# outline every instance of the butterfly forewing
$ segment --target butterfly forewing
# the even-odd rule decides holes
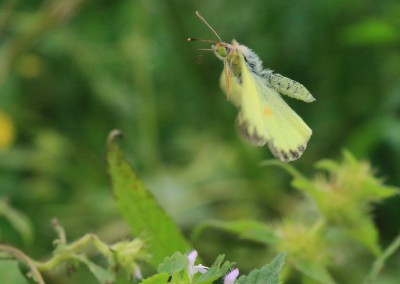
[[[228,100],[237,107],[240,108],[241,100],[242,88],[241,84],[239,84],[235,77],[232,77],[226,68],[227,68],[226,63],[223,65],[226,66],[223,71],[220,77],[220,86],[226,95]]]
[[[261,146],[267,143],[273,155],[282,161],[287,162],[298,159],[304,151],[312,133],[311,129],[307,126],[304,122],[282,99],[278,92],[271,88],[266,84],[265,79],[251,72],[245,61],[244,57],[240,55],[242,87],[240,110],[237,120],[238,129],[244,139],[254,145]]]

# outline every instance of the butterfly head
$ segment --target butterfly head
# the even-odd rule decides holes
[[[211,46],[211,48],[212,50],[219,59],[224,60],[230,55],[234,48],[231,45],[224,42],[217,42],[216,44]]]
[[[225,60],[235,49],[234,44],[230,44],[223,42],[221,38],[218,34],[211,26],[201,15],[198,11],[196,11],[196,15],[207,25],[216,36],[218,39],[218,41],[200,39],[196,38],[188,38],[188,41],[196,41],[209,42],[214,43],[211,47],[211,49],[200,49],[202,50],[213,51],[218,58],[222,60]]]

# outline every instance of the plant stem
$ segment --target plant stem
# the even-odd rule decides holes
[[[400,245],[400,233],[396,238],[382,254],[377,258],[373,264],[371,272],[369,273],[364,282],[364,284],[369,284],[374,283],[382,270],[387,260],[395,251],[399,249]]]
[[[0,251],[4,251],[12,255],[17,259],[26,264],[30,269],[30,274],[29,274],[37,283],[41,284],[45,284],[44,280],[41,275],[37,267],[36,266],[36,262],[26,255],[21,251],[13,247],[8,246],[0,244]]]

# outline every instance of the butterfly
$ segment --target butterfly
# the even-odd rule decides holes
[[[223,63],[224,68],[220,78],[220,85],[230,102],[238,108],[238,115],[236,119],[236,127],[241,137],[252,145],[259,146],[267,145],[274,156],[285,163],[296,160],[302,155],[313,132],[297,113],[292,110],[282,98],[281,94],[310,103],[316,100],[303,85],[291,79],[287,78],[268,69],[264,69],[263,64],[259,56],[250,49],[234,40],[230,44],[222,41],[220,37],[202,16],[196,10],[196,15],[208,26],[217,37],[219,41],[206,40],[188,37],[188,41],[198,41],[214,43],[209,50],[213,52]]]

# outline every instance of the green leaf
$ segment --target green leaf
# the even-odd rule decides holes
[[[264,266],[260,269],[255,269],[251,271],[249,275],[245,276],[241,276],[234,284],[277,284],[281,283],[279,279],[279,275],[284,263],[286,253],[279,253],[274,259],[271,263]]]
[[[306,260],[299,260],[294,262],[294,267],[308,277],[323,284],[334,284],[336,283],[332,278],[326,268],[326,267],[317,262],[313,262]]]
[[[222,264],[222,263],[224,259],[224,255],[219,255],[214,263],[207,272],[199,277],[195,283],[198,284],[205,284],[212,283],[216,280],[224,276],[229,270],[232,266],[232,263],[231,263],[227,261]]]
[[[309,194],[311,197],[318,200],[320,198],[324,196],[324,193],[319,190],[314,185],[310,180],[303,178],[297,178],[292,180],[291,185],[295,188]]]
[[[115,274],[102,267],[94,263],[83,256],[79,256],[79,260],[84,263],[96,278],[99,282],[103,284],[107,284],[114,283],[115,281]]]
[[[331,160],[323,159],[325,160],[321,160],[317,162],[316,161],[315,167],[320,170],[325,170],[331,173],[334,173],[339,171],[340,169],[340,165],[336,162]]]
[[[25,284],[29,283],[27,281],[21,273],[21,272],[18,266],[18,261],[11,260],[7,260],[5,261],[0,261],[0,273],[1,283],[20,284]]]
[[[379,201],[399,194],[399,188],[396,187],[373,183],[364,183],[363,186],[366,195],[369,194],[369,196],[368,196],[370,200],[375,200]]]
[[[378,231],[373,222],[368,216],[360,216],[357,221],[357,223],[352,224],[352,226],[345,227],[345,230],[349,233],[351,237],[359,242],[369,249],[375,256],[379,255],[381,251],[378,240]]]
[[[163,263],[159,264],[157,271],[160,273],[166,273],[173,274],[184,270],[188,265],[189,264],[188,257],[179,252],[176,252],[175,254],[170,257],[166,257],[163,262]]]
[[[26,243],[30,243],[32,240],[33,236],[33,232],[32,225],[28,217],[27,216],[11,207],[8,203],[2,200],[0,200],[0,216],[3,215],[7,218],[11,225],[19,232]]]
[[[164,284],[168,283],[168,282],[170,275],[167,273],[162,273],[155,275],[148,278],[142,281],[141,284]]]
[[[110,133],[108,141],[108,151],[107,155],[108,171],[111,181],[112,187],[118,208],[130,227],[132,234],[136,236],[143,233],[149,234],[149,242],[148,251],[152,256],[150,263],[156,268],[163,260],[167,256],[171,255],[177,251],[190,251],[190,246],[183,236],[179,229],[170,216],[167,215],[163,209],[159,207],[154,197],[135,173],[130,165],[123,156],[115,140],[116,136],[121,136],[120,132],[115,130]]]
[[[194,232],[194,237],[197,237],[205,228],[210,227],[221,229],[235,234],[238,234],[240,238],[257,242],[264,244],[275,244],[278,240],[273,231],[264,223],[253,220],[240,220],[228,222],[212,220],[210,220],[197,227]]]

